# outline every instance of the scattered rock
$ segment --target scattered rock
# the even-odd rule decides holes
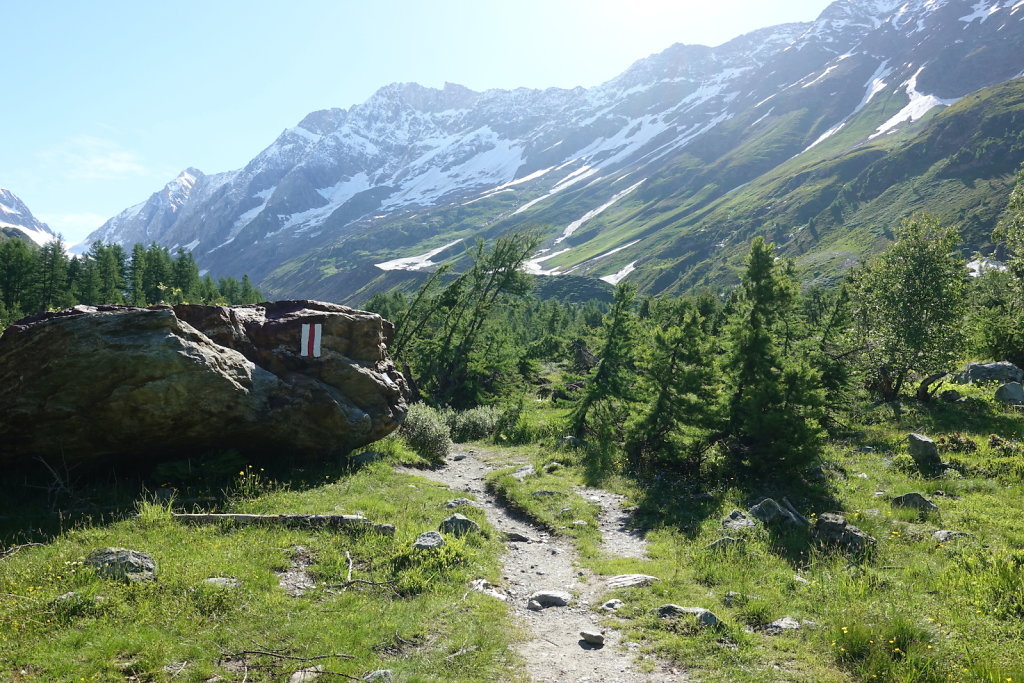
[[[506,602],[509,597],[496,589],[494,585],[484,579],[478,579],[470,582],[470,587],[474,590]]]
[[[922,472],[933,472],[942,470],[944,466],[940,457],[937,446],[933,440],[926,436],[915,433],[909,433],[907,439],[909,452],[914,461]]]
[[[734,509],[727,517],[722,520],[722,527],[730,529],[739,529],[756,526],[756,523],[748,517],[740,510]]]
[[[543,468],[545,472],[550,473],[557,471],[564,466],[559,462],[555,461],[546,464]]]
[[[622,607],[625,603],[619,599],[613,599],[608,601],[601,605],[601,609],[608,611],[615,611]]]
[[[969,363],[963,372],[958,375],[954,381],[963,384],[967,384],[979,381],[1024,382],[1024,370],[1007,361],[987,363]]]
[[[625,575],[618,575],[609,579],[606,584],[609,589],[614,589],[641,586],[646,586],[661,579],[653,576],[641,574],[627,574]]]
[[[149,581],[155,580],[155,563],[152,557],[145,553],[123,548],[108,547],[95,550],[85,558],[85,564],[94,567],[99,575],[108,578],[132,582]]]
[[[452,459],[457,462],[460,461],[464,460],[467,456],[465,454],[459,453],[460,454],[455,454]]]
[[[536,474],[534,467],[531,465],[527,465],[520,468],[513,472],[511,476],[518,481],[522,481],[529,476]]]
[[[940,543],[946,543],[959,538],[973,537],[972,534],[965,532],[950,530],[937,530],[932,533],[933,538]]]
[[[472,532],[476,533],[480,531],[480,527],[475,521],[471,520],[460,514],[456,513],[443,521],[439,528],[441,532],[459,537]]]
[[[391,524],[373,524],[371,528],[377,533],[387,536],[394,536],[396,529],[395,525]]]
[[[574,436],[564,436],[560,442],[563,448],[579,448],[582,444],[581,440]]]
[[[1013,405],[1024,405],[1024,386],[1019,382],[1009,382],[999,387],[995,394],[995,400]]]
[[[531,493],[532,496],[537,497],[544,497],[555,496],[562,495],[558,492],[547,490],[536,490]]]
[[[722,623],[718,617],[708,609],[695,607],[684,607],[674,604],[667,604],[658,608],[658,614],[660,618],[678,618],[687,615],[693,616],[698,624],[707,627],[718,627]]]
[[[584,630],[579,632],[582,640],[589,644],[597,646],[603,646],[605,642],[605,637],[602,633],[594,631]]]
[[[939,395],[939,399],[945,402],[954,403],[962,400],[963,398],[962,394],[958,391],[954,390],[944,390]]]
[[[374,451],[367,451],[353,456],[353,463],[358,466],[362,467],[381,461],[386,457],[381,453]]]
[[[474,506],[478,505],[473,501],[467,498],[463,497],[458,497],[460,498],[453,499],[446,502],[445,505],[448,508],[455,508],[465,506]]]
[[[293,546],[291,550],[291,567],[286,571],[278,573],[279,585],[290,597],[300,597],[315,587],[313,576],[305,570],[313,564],[310,552],[302,546]]]
[[[538,603],[542,608],[567,606],[571,600],[571,596],[568,592],[553,590],[544,590],[536,592],[529,596],[530,601]]]
[[[722,602],[726,607],[731,607],[744,604],[748,599],[746,595],[735,591],[729,591],[722,597]]]
[[[288,683],[310,683],[319,680],[324,670],[322,666],[316,665],[315,666],[304,668],[296,671],[288,678]]]
[[[824,513],[816,519],[812,533],[819,543],[828,546],[838,546],[850,552],[864,552],[876,545],[876,540],[855,526],[848,524],[843,516],[832,513]]]
[[[582,520],[576,520],[572,522],[572,526],[577,527],[588,527],[589,525],[588,521]]]
[[[393,670],[381,669],[379,670],[371,671],[364,676],[362,680],[370,682],[389,682],[393,680]]]
[[[241,582],[237,578],[229,577],[211,577],[203,580],[204,584],[230,589],[241,587]]]
[[[527,607],[530,610],[535,611],[539,611],[545,608],[536,600],[530,599],[528,602]]]
[[[770,623],[764,628],[764,632],[768,635],[777,635],[787,631],[797,630],[801,629],[801,624],[796,619],[789,617],[784,617]]]
[[[938,506],[918,492],[911,492],[906,494],[893,498],[891,502],[892,507],[901,507],[912,508],[928,512],[939,510]]]
[[[433,549],[442,547],[445,543],[443,536],[438,531],[427,531],[419,535],[413,544],[413,548],[422,549]]]
[[[537,542],[536,539],[514,531],[503,532],[503,537],[506,542],[523,543],[533,543]]]
[[[746,543],[745,539],[732,537],[724,537],[713,542],[704,547],[704,550],[715,551],[720,551],[741,546],[742,546]]]
[[[758,519],[767,524],[780,523],[790,524],[796,526],[803,526],[802,522],[790,511],[771,498],[766,498],[748,510],[749,515]]]
[[[82,306],[30,316],[8,327],[0,339],[0,422],[0,464],[59,453],[68,466],[120,456],[153,459],[195,451],[235,450],[320,455],[341,454],[382,438],[397,428],[407,411],[408,386],[386,353],[394,327],[376,314],[316,301],[280,301],[251,306],[178,305],[147,308],[116,306]],[[301,326],[312,323],[322,325],[321,357],[301,356]]]
[[[856,475],[856,477],[862,479],[867,480],[871,478],[868,474],[861,472]]]
[[[811,584],[811,581],[805,578],[798,575],[793,575],[793,581],[800,584],[809,585]]]

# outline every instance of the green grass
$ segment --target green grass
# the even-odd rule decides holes
[[[492,475],[492,485],[517,506],[555,532],[576,538],[582,562],[598,574],[645,573],[662,579],[651,586],[610,591],[603,599],[620,598],[627,604],[604,623],[623,630],[623,639],[641,642],[645,651],[670,659],[701,681],[1019,681],[1024,675],[1024,652],[1016,645],[1024,640],[1024,506],[1021,494],[1024,455],[1004,445],[988,446],[991,432],[1017,442],[1024,436],[1024,423],[1017,412],[992,400],[993,386],[956,387],[968,400],[956,404],[907,402],[898,419],[888,407],[864,405],[854,416],[854,436],[830,441],[823,458],[827,483],[809,485],[801,481],[762,482],[706,481],[697,487],[678,482],[647,488],[615,475],[603,478],[603,486],[627,495],[648,528],[649,553],[646,559],[612,559],[599,552],[599,535],[589,527],[570,526],[573,519],[593,520],[596,508],[573,491],[592,476],[584,451],[534,453],[537,474],[519,482],[504,471]],[[719,521],[734,508],[746,509],[766,495],[787,495],[807,516],[836,511],[878,540],[877,552],[865,559],[815,546],[805,533],[758,528],[725,532]],[[911,430],[937,438],[955,433],[978,444],[975,452],[941,452],[960,469],[938,479],[925,479],[913,466],[904,441]],[[667,603],[709,608],[726,623],[722,630],[704,631],[655,615],[658,607]],[[890,498],[911,491],[923,492],[940,506],[937,514],[891,508]],[[786,615],[805,624],[799,631],[767,636],[762,627]],[[723,552],[710,552],[705,546],[726,535],[744,537],[746,544]],[[973,535],[941,544],[930,535],[937,529],[963,530]],[[565,465],[548,473],[542,467],[553,460]],[[556,491],[558,496],[533,496],[535,490]],[[745,596],[726,605],[729,591]]]
[[[66,531],[43,546],[28,547],[0,562],[0,679],[23,681],[110,681],[133,675],[145,681],[204,681],[215,675],[241,681],[244,660],[249,681],[280,681],[301,667],[319,663],[326,670],[359,677],[374,669],[390,668],[400,680],[509,680],[517,677],[507,646],[516,633],[504,604],[466,588],[476,578],[498,579],[500,543],[478,509],[464,511],[483,525],[484,533],[450,539],[441,552],[415,551],[410,545],[417,534],[435,528],[451,512],[442,505],[452,493],[423,479],[393,473],[389,463],[377,463],[354,473],[328,472],[321,483],[293,489],[265,478],[256,467],[241,470],[225,508],[238,512],[361,513],[375,522],[397,524],[394,537],[372,533],[235,526],[192,526],[173,521],[168,508],[143,501],[136,518]],[[119,545],[151,554],[158,565],[156,582],[127,584],[100,578],[81,561],[94,548]],[[288,568],[294,545],[310,550],[317,587],[300,598],[289,597],[278,586],[277,572]],[[261,655],[229,656],[245,651],[264,651],[297,658],[337,654],[352,656],[309,661]],[[202,583],[204,578],[227,575],[241,581],[239,588],[221,588]],[[376,582],[342,587],[349,572],[348,556],[353,560],[352,578]],[[56,599],[72,590],[78,597]]]

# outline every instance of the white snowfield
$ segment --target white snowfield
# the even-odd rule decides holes
[[[373,264],[378,268],[385,271],[396,270],[416,271],[437,265],[431,259],[437,255],[452,247],[463,240],[458,239],[428,252],[415,256],[396,259],[381,263]]]

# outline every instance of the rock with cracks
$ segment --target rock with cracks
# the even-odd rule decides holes
[[[832,513],[824,513],[816,519],[812,532],[814,536],[820,544],[828,546],[837,546],[848,551],[858,553],[866,552],[876,545],[876,539],[854,526],[849,524],[843,516]]]
[[[85,564],[94,567],[99,575],[108,578],[131,582],[154,581],[156,567],[153,558],[148,554],[124,548],[108,547],[95,550],[85,558]]]
[[[253,452],[287,452],[311,455],[339,454],[387,436],[405,418],[408,388],[386,353],[394,328],[378,315],[333,304],[310,301],[283,301],[236,307],[190,305],[145,307],[86,306],[24,318],[8,328],[0,339],[0,437],[0,463],[59,454],[68,465],[119,455],[140,459],[227,448]],[[301,343],[310,328],[318,345]]]
[[[535,602],[543,608],[567,606],[571,599],[570,593],[564,591],[550,590],[534,592],[529,598],[530,602]]]
[[[940,509],[933,502],[920,493],[916,492],[912,492],[893,498],[891,502],[892,507],[900,507],[911,508],[926,512],[932,512]]]

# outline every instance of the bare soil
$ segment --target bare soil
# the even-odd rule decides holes
[[[473,493],[492,525],[500,532],[520,534],[530,538],[532,542],[508,542],[503,559],[502,583],[496,589],[508,595],[510,608],[525,625],[530,637],[517,645],[531,680],[539,682],[601,682],[680,681],[689,680],[686,675],[640,654],[638,643],[624,643],[616,630],[602,627],[598,600],[605,589],[603,581],[578,565],[575,548],[568,539],[551,535],[507,508],[486,490],[484,480],[488,472],[507,465],[500,453],[481,448],[456,445],[443,467],[433,470],[409,472],[446,484],[455,492]],[[596,489],[580,489],[580,493],[602,507],[601,524],[605,552],[628,557],[643,557],[646,545],[641,535],[630,528],[628,514],[622,510],[622,497]],[[527,608],[529,596],[539,590],[569,591],[574,597],[568,606],[532,611]],[[604,632],[604,646],[590,645],[580,638],[582,630]]]

